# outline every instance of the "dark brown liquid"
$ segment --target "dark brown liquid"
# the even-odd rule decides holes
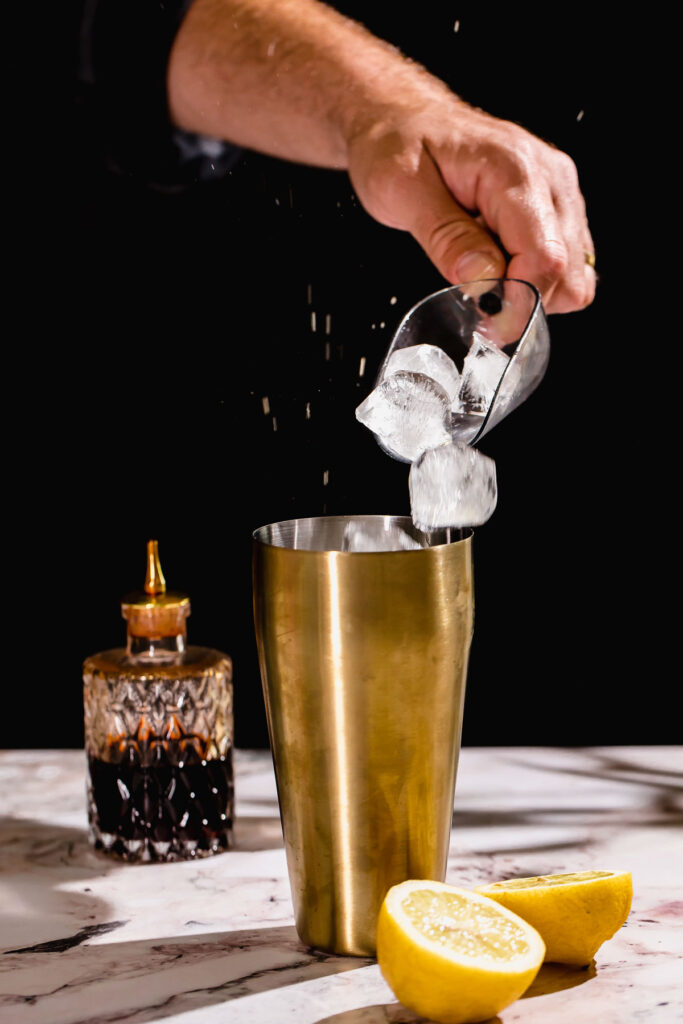
[[[151,764],[140,764],[131,751],[131,757],[118,762],[88,757],[91,787],[90,811],[96,846],[130,859],[166,859],[168,855],[178,857],[200,856],[226,849],[230,846],[233,811],[234,788],[231,756],[210,760],[182,756],[177,760],[170,760],[166,751]]]

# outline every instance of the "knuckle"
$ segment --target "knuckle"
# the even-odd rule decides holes
[[[568,280],[563,282],[562,295],[565,307],[567,311],[577,311],[586,308],[593,300],[595,293],[595,283],[588,280],[586,274],[577,273]]]
[[[553,281],[557,281],[563,278],[566,274],[569,262],[566,246],[559,240],[547,239],[540,247],[538,253],[538,259],[541,270],[545,277]]]
[[[533,179],[538,160],[534,137],[514,124],[504,122],[485,139],[477,139],[471,155],[505,188],[525,186]]]
[[[580,280],[576,279],[569,283],[566,290],[574,309],[582,309],[589,304],[588,294],[586,288],[585,280]]]
[[[528,187],[534,178],[536,162],[532,149],[525,141],[520,140],[520,144],[514,148],[504,149],[501,154],[499,165],[510,185]]]
[[[575,162],[567,153],[558,150],[555,158],[557,167],[558,167],[562,177],[566,183],[578,188],[578,171]]]

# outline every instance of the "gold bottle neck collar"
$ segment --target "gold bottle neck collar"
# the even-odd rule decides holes
[[[190,600],[186,594],[175,592],[167,592],[166,585],[159,559],[157,540],[150,540],[147,545],[147,563],[144,590],[129,595],[122,600],[121,606],[122,616],[127,622],[127,629],[129,637],[157,639],[169,637],[186,635],[186,620],[191,611]]]

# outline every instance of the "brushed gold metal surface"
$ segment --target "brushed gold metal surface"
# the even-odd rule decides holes
[[[304,944],[341,954],[374,955],[378,911],[387,889],[408,878],[445,878],[467,667],[473,623],[472,537],[421,550],[362,553],[290,549],[255,540],[253,566],[255,627],[297,930]]]

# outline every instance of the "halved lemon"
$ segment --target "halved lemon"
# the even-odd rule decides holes
[[[546,944],[546,960],[582,966],[590,963],[600,946],[613,935],[626,921],[632,902],[632,878],[630,872],[585,871],[579,872],[511,879],[477,887],[476,891],[490,898],[517,914],[536,928]]]
[[[384,899],[378,919],[377,958],[383,976],[401,1003],[422,1016],[447,1024],[469,1024],[489,1019],[519,997],[532,982],[544,958],[545,946],[538,932],[520,917],[486,897],[471,891],[429,880],[409,880],[391,888]]]

